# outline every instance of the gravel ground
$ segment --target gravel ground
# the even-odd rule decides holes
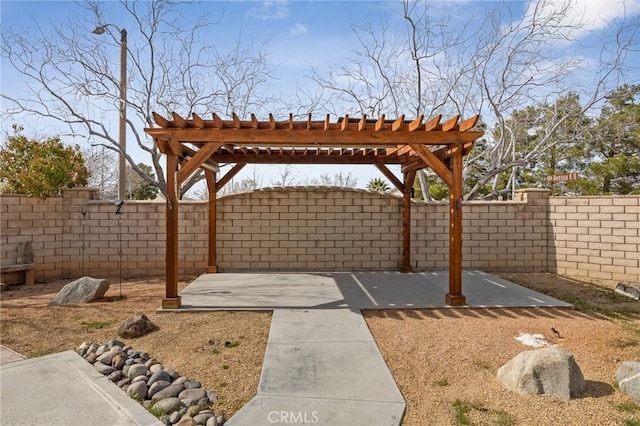
[[[580,301],[580,310],[542,309],[452,309],[385,311],[367,311],[365,317],[383,355],[407,402],[404,425],[446,425],[457,424],[502,425],[633,425],[640,421],[640,406],[616,389],[614,373],[623,360],[640,360],[640,325],[637,319],[640,312],[639,302],[615,296],[611,291],[576,281],[563,279],[550,274],[519,274],[520,281],[535,289],[555,288],[556,293],[566,294]],[[497,369],[521,351],[530,349],[514,339],[521,333],[537,333],[545,335],[548,341],[572,352],[587,381],[586,390],[580,398],[566,402],[543,396],[524,396],[504,390],[496,379]],[[560,339],[551,331],[552,327],[560,332]]]
[[[453,309],[386,311],[367,311],[366,320],[407,402],[404,425],[440,425],[463,424],[492,425],[640,425],[640,407],[615,389],[614,372],[623,360],[640,360],[640,303],[617,296],[607,288],[611,282],[599,287],[549,274],[502,274],[504,278],[577,304],[578,310],[540,309]],[[124,319],[136,311],[143,311],[161,329],[149,335],[125,342],[137,349],[147,351],[162,363],[218,392],[220,398],[217,408],[227,419],[252,398],[257,389],[271,318],[270,312],[233,312],[156,314],[164,289],[163,280],[157,279],[123,283],[121,300],[119,285],[114,283],[103,301],[68,307],[47,307],[48,303],[67,281],[14,287],[0,293],[0,343],[29,357],[76,348],[83,341],[106,341],[117,336],[117,328]],[[571,350],[587,381],[587,389],[581,398],[566,402],[544,397],[522,396],[503,390],[495,377],[498,368],[526,347],[513,338],[521,332],[541,333],[552,343]],[[224,345],[224,341],[237,341],[239,345],[231,348]],[[560,331],[562,339],[551,333],[551,326]]]

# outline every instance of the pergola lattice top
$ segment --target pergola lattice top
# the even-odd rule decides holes
[[[216,142],[221,144],[209,157],[218,162],[277,163],[309,163],[313,162],[343,164],[405,164],[415,170],[426,167],[413,148],[407,148],[406,144],[445,145],[463,142],[468,150],[474,141],[483,134],[472,130],[478,119],[477,115],[458,124],[459,115],[441,123],[441,115],[424,122],[422,116],[410,121],[401,116],[394,120],[386,120],[384,114],[376,120],[369,120],[364,116],[358,119],[340,117],[337,122],[331,122],[328,114],[324,120],[313,120],[310,113],[306,121],[294,121],[292,113],[287,121],[276,121],[271,113],[268,121],[259,121],[253,113],[249,121],[242,121],[234,112],[232,120],[222,120],[215,112],[211,120],[206,120],[195,113],[189,121],[174,112],[170,121],[154,112],[154,118],[159,128],[144,130],[155,138],[161,152],[165,153],[171,136],[175,143],[191,143],[199,148],[205,143]],[[442,148],[433,152],[440,160],[451,156],[451,150]],[[179,154],[194,155],[193,151],[183,149]],[[413,160],[415,164],[407,165]]]
[[[475,141],[484,133],[474,128],[480,116],[475,116],[459,123],[459,115],[441,123],[441,115],[425,121],[422,115],[412,120],[406,120],[404,115],[388,121],[383,115],[376,119],[342,117],[332,123],[328,114],[324,120],[313,120],[311,114],[304,120],[295,121],[292,113],[286,121],[276,121],[271,113],[268,120],[260,121],[253,113],[248,121],[243,121],[234,113],[231,120],[224,120],[214,113],[209,121],[194,113],[191,119],[186,119],[173,112],[170,120],[153,113],[157,128],[146,128],[145,132],[152,136],[160,151],[167,156],[167,288],[163,307],[180,307],[180,298],[177,294],[178,195],[180,186],[199,168],[204,168],[209,194],[209,261],[208,272],[217,272],[215,242],[216,193],[247,163],[278,164],[374,164],[403,194],[403,251],[402,270],[410,271],[410,213],[411,191],[417,170],[430,167],[450,189],[450,259],[448,304],[465,304],[461,291],[462,245],[462,159],[472,148]],[[217,173],[219,163],[235,163],[234,167],[218,180]],[[402,181],[387,168],[386,164],[400,164],[403,176]]]

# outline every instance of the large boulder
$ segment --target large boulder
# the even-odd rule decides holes
[[[640,362],[630,362],[624,362],[618,369],[616,373],[616,380],[622,392],[632,397],[635,401],[640,402]]]
[[[521,352],[499,369],[497,375],[498,379],[505,388],[518,393],[535,395],[543,394],[566,400],[581,393],[585,386],[585,380],[579,367],[576,363],[570,351],[556,347]]]
[[[151,322],[146,315],[141,312],[137,312],[125,320],[120,326],[118,330],[118,335],[123,338],[136,338],[157,330],[159,328]]]
[[[50,301],[49,305],[66,305],[90,302],[102,298],[109,288],[109,282],[104,279],[97,279],[85,276],[64,286],[54,299]]]

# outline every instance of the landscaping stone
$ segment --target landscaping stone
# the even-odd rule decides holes
[[[116,370],[115,368],[109,365],[104,364],[98,361],[97,361],[93,364],[95,368],[95,369],[102,374],[106,375],[110,374]]]
[[[629,361],[624,363],[616,370],[616,380],[621,391],[633,398],[636,402],[640,402],[640,362],[633,362]]]
[[[129,365],[127,376],[131,379],[133,380],[136,376],[146,375],[148,370],[144,365],[138,364],[134,364],[130,366]]]
[[[142,381],[133,383],[129,386],[127,390],[127,394],[131,397],[137,400],[142,400],[146,398],[148,389],[146,383]]]
[[[552,347],[529,351],[521,352],[499,369],[497,375],[498,379],[506,389],[519,393],[536,395],[543,394],[566,400],[581,393],[585,386],[584,378],[571,353],[563,348]]]
[[[200,388],[194,388],[192,389],[186,389],[181,392],[180,393],[178,397],[181,400],[189,399],[194,400],[199,400],[206,396],[206,392],[204,389]]]
[[[118,335],[123,338],[136,338],[157,330],[159,328],[151,322],[146,315],[141,312],[137,312],[122,323],[118,330]]]
[[[89,277],[83,277],[65,285],[49,304],[50,306],[54,306],[74,304],[90,302],[102,298],[109,288],[109,281],[102,279],[97,279]]]
[[[217,399],[216,392],[202,388],[200,382],[188,378],[171,369],[164,369],[160,363],[148,353],[134,350],[120,341],[113,339],[106,345],[84,341],[76,350],[87,360],[93,359],[94,368],[106,376],[132,398],[137,400],[148,410],[157,410],[165,413],[159,418],[162,423],[169,425],[193,425],[198,424],[221,425],[224,420],[221,416],[216,416],[211,407]]]
[[[148,396],[151,397],[156,393],[161,390],[169,386],[171,382],[167,381],[159,380],[150,385],[149,386]]]
[[[159,401],[153,404],[153,409],[161,410],[166,413],[169,414],[179,409],[181,405],[179,398],[172,397],[170,398],[166,398]]]

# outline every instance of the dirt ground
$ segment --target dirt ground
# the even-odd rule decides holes
[[[164,365],[172,368],[191,379],[200,381],[203,387],[218,392],[217,411],[228,418],[256,395],[271,319],[271,312],[156,313],[165,289],[163,279],[125,282],[122,286],[123,299],[120,299],[120,284],[114,280],[103,301],[64,307],[48,307],[48,303],[68,281],[41,283],[31,286],[14,286],[0,293],[0,343],[29,358],[76,348],[84,341],[106,342],[113,338],[118,338],[117,329],[124,319],[138,311],[145,313],[160,330],[145,336],[134,339],[120,339],[137,350],[147,351]],[[234,347],[226,347],[224,342],[234,342]]]
[[[546,309],[457,309],[370,311],[365,313],[366,320],[407,402],[404,425],[446,425],[457,424],[492,425],[640,425],[640,407],[616,389],[614,373],[623,360],[640,360],[640,303],[615,294],[609,289],[548,274],[500,274],[504,278],[575,304],[576,310]],[[271,312],[155,313],[164,291],[163,280],[127,281],[122,286],[122,300],[118,283],[113,282],[105,300],[88,304],[66,307],[47,307],[48,303],[66,282],[39,283],[34,286],[16,286],[0,293],[0,343],[29,357],[76,348],[83,341],[106,341],[117,336],[117,328],[126,317],[137,311],[143,311],[161,329],[149,335],[125,341],[135,348],[147,351],[166,365],[218,392],[219,396],[218,410],[228,418],[253,397],[257,388],[271,319]],[[587,381],[587,389],[581,397],[567,402],[544,397],[522,396],[503,390],[495,377],[498,368],[526,347],[513,338],[521,332],[544,334],[550,342],[571,350]],[[234,347],[224,346],[225,341],[240,343]],[[561,339],[551,332],[551,326],[559,331]]]
[[[549,274],[500,274],[506,279],[575,304],[577,310],[547,309],[452,309],[385,311],[369,311],[365,313],[366,320],[391,371],[407,402],[407,409],[403,424],[407,426],[466,424],[483,425],[640,425],[640,406],[616,389],[615,372],[623,360],[640,360],[640,303],[615,294],[609,289]],[[542,333],[550,343],[571,350],[588,384],[582,397],[567,402],[542,396],[523,396],[504,390],[496,379],[496,370],[521,351],[530,349],[514,339],[521,333]],[[552,327],[559,331],[561,338],[551,331]]]

